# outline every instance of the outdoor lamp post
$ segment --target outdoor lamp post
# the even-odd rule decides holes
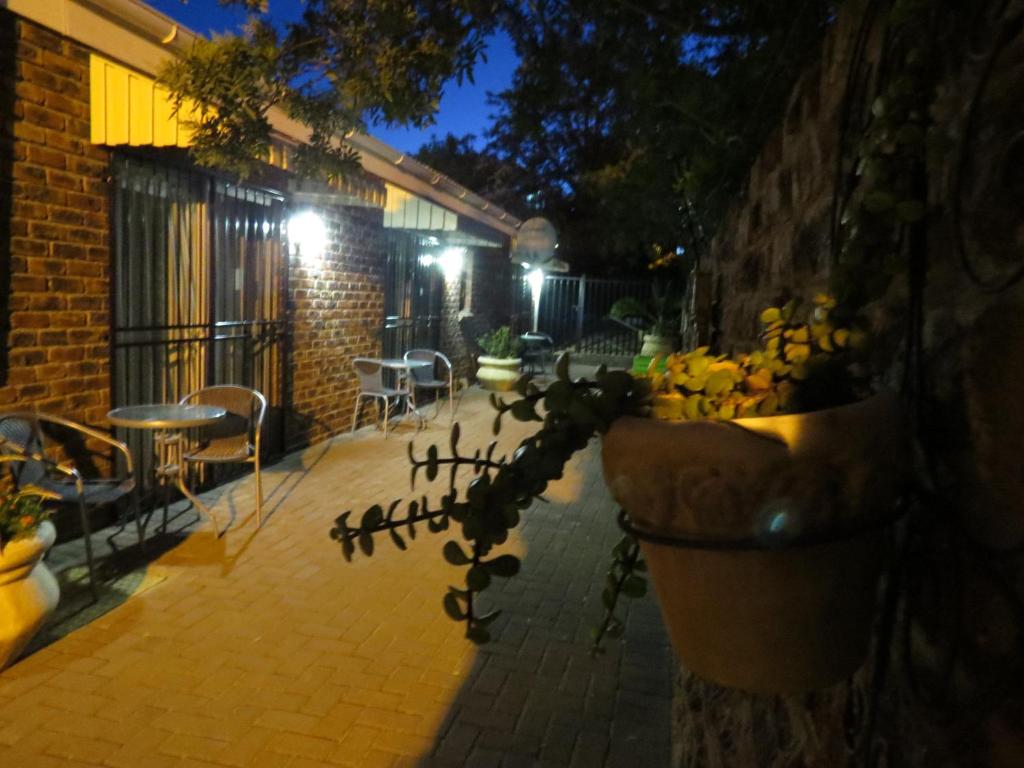
[[[539,266],[528,273],[527,277],[527,281],[530,287],[533,306],[533,321],[532,330],[537,333],[539,322],[539,311],[541,295],[544,283],[545,276],[543,271]]]

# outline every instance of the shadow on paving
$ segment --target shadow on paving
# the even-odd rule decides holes
[[[604,488],[596,444],[570,464],[563,479],[549,489],[550,504],[538,503],[524,514],[519,536],[525,554],[520,574],[511,580],[496,580],[486,594],[483,612],[499,607],[503,612],[492,627],[492,642],[478,649],[473,667],[438,730],[432,753],[420,759],[419,766],[568,766],[586,768],[601,766],[668,766],[670,755],[671,685],[675,669],[663,624],[652,597],[626,601],[628,614],[624,639],[610,642],[605,656],[590,654],[591,630],[603,616],[600,596],[610,561],[610,551],[621,535],[614,518],[615,506]]]

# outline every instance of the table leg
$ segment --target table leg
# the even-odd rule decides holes
[[[199,498],[191,492],[187,485],[187,467],[184,458],[184,435],[179,435],[176,441],[175,462],[177,469],[176,474],[176,484],[179,490],[196,508],[201,514],[210,520],[218,537],[222,534],[217,517],[210,507],[201,502]]]
[[[184,497],[190,501],[200,514],[211,521],[218,536],[222,534],[216,514],[187,488],[187,470],[184,458],[184,437],[181,433],[159,432],[155,436],[155,441],[159,447],[157,474],[164,491],[163,533],[166,533],[170,493],[170,487],[173,482]]]

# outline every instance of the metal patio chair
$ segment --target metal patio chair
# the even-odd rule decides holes
[[[523,345],[522,358],[524,366],[529,368],[528,373],[536,373],[538,366],[541,374],[546,372],[545,364],[553,362],[554,343],[552,337],[548,334],[536,332],[523,333],[519,338]]]
[[[131,453],[125,444],[105,433],[64,418],[36,412],[13,412],[0,414],[0,453],[19,455],[22,461],[7,463],[17,487],[29,485],[39,488],[58,504],[78,507],[85,548],[92,595],[97,595],[91,532],[90,514],[96,510],[127,498],[135,521],[140,548],[144,545],[144,530],[140,516],[137,485]],[[115,450],[114,476],[107,478],[86,478],[68,462],[60,462],[53,454],[59,446],[74,442],[76,451],[89,451],[85,440],[93,440]],[[123,507],[119,511],[122,530],[127,525]]]
[[[455,397],[455,389],[453,371],[453,367],[449,359],[442,352],[426,349],[416,349],[405,352],[404,357],[405,362],[414,361],[430,363],[429,366],[410,367],[410,385],[409,390],[414,409],[416,405],[416,390],[420,389],[431,390],[435,392],[435,418],[440,414],[440,392],[447,389],[450,407],[450,422],[454,421]]]
[[[225,418],[212,425],[196,429],[184,453],[185,464],[220,464],[245,463],[254,464],[257,529],[262,525],[262,488],[260,459],[261,447],[261,431],[267,408],[266,397],[257,390],[235,385],[212,385],[188,394],[178,402],[182,405],[209,405],[224,408],[227,413]]]
[[[383,401],[384,437],[387,438],[392,398],[396,401],[396,406],[407,393],[405,390],[386,387],[383,381],[383,366],[380,360],[359,357],[352,360],[359,380],[360,389],[355,402],[352,425],[352,431],[355,430],[362,400],[367,397],[377,401]]]

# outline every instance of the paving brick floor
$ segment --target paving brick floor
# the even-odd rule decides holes
[[[227,533],[218,539],[204,522],[148,567],[157,582],[99,619],[0,673],[0,767],[99,766],[122,768],[374,766],[668,766],[672,662],[657,609],[650,597],[630,603],[625,642],[596,659],[588,654],[589,631],[600,616],[600,595],[610,549],[618,539],[613,506],[602,484],[597,445],[575,459],[563,480],[550,486],[549,503],[532,507],[508,550],[524,556],[521,575],[492,587],[491,601],[506,612],[494,626],[496,638],[488,647],[475,648],[440,610],[445,587],[462,576],[439,556],[444,535],[421,533],[404,553],[382,538],[374,556],[345,563],[327,531],[337,513],[408,493],[407,429],[386,440],[370,428],[293,454],[265,471],[266,519],[257,531],[252,511],[250,477],[206,494],[223,518],[234,517]],[[492,414],[482,393],[471,389],[458,407],[464,445],[487,445]],[[448,442],[443,419],[415,437],[416,446]],[[509,423],[500,444],[511,447],[525,433],[523,425]],[[420,488],[440,495],[444,487]]]

